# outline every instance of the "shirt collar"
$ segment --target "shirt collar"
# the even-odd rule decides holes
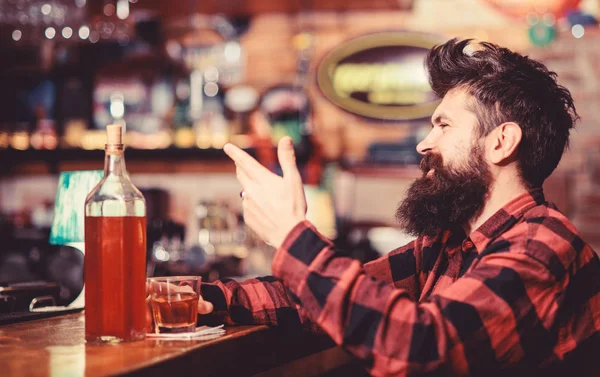
[[[525,212],[534,207],[546,203],[542,188],[538,188],[532,190],[517,197],[512,200],[499,210],[481,225],[481,226],[471,233],[470,238],[479,253],[483,252],[490,242],[504,232],[510,228],[522,217]]]

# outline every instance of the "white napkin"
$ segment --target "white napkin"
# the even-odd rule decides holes
[[[196,328],[195,332],[179,333],[162,333],[158,334],[154,333],[150,333],[146,334],[146,337],[152,339],[179,340],[179,339],[194,340],[208,340],[217,338],[225,334],[227,330],[223,329],[224,324],[215,327],[203,326]]]
[[[62,312],[80,310],[84,309],[83,307],[69,306],[46,306],[42,307],[31,308],[29,312]]]

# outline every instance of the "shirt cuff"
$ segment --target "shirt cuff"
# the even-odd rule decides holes
[[[221,288],[215,284],[207,283],[201,283],[201,294],[203,299],[212,303],[214,307],[214,311],[225,311],[228,309],[225,295]]]
[[[286,285],[294,292],[298,292],[298,288],[306,278],[308,268],[322,251],[333,246],[332,242],[320,234],[310,222],[305,220],[297,224],[289,233],[280,247],[276,251],[272,267],[274,276],[283,280]]]
[[[210,283],[201,283],[201,294],[203,299],[212,303],[214,308],[212,312],[208,314],[198,314],[198,324],[201,325],[215,326],[223,324],[231,324],[229,318],[226,297],[223,291],[218,285]]]

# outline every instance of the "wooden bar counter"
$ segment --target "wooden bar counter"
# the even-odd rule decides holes
[[[225,336],[208,341],[192,340],[168,340],[146,339],[142,341],[107,345],[86,344],[84,337],[84,313],[77,313],[50,318],[0,326],[0,375],[4,377],[20,376],[43,377],[113,376],[117,375],[140,376],[257,376],[261,377],[280,376],[295,376],[338,375],[334,371],[349,365],[351,360],[347,353],[335,346],[327,337],[304,333],[287,333],[282,330],[263,326],[243,326],[227,327]]]

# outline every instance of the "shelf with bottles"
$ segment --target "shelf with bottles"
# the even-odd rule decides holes
[[[30,172],[54,174],[65,169],[65,165],[77,166],[78,170],[95,169],[101,168],[104,150],[89,150],[78,148],[60,148],[52,150],[40,150],[32,149],[20,150],[12,148],[0,149],[0,175],[26,174]],[[143,149],[127,148],[125,152],[130,165],[147,165],[162,166],[163,164],[170,165],[174,162],[196,163],[202,165],[222,163],[227,166],[232,165],[227,169],[233,171],[234,167],[221,148],[185,148],[170,147],[162,149]],[[248,153],[255,155],[254,148],[247,148]],[[163,172],[167,169],[158,167],[157,172]],[[134,170],[148,170],[139,168]]]
[[[242,148],[255,157],[264,165],[277,171],[276,143],[271,136],[253,132],[249,134],[234,134],[216,138],[210,133],[196,132],[190,128],[180,128],[168,133],[143,134],[134,131],[125,134],[126,155],[131,172],[155,172],[159,173],[216,171],[223,172],[232,172],[235,168],[222,149],[226,143],[230,142]],[[36,143],[32,141],[36,135],[24,132],[14,133],[0,132],[0,176],[13,175],[52,174],[67,170],[77,170],[100,169],[105,140],[101,130],[84,129],[76,137],[68,132],[59,138],[52,134],[52,143]],[[303,165],[312,160],[311,166],[320,163],[318,153],[308,139],[310,135],[300,135],[296,143],[298,164]]]
[[[210,171],[233,171],[234,167],[221,149],[228,142],[238,145],[256,157],[261,163],[274,171],[278,170],[276,144],[281,136],[290,135],[294,141],[298,163],[301,169],[306,168],[308,182],[316,182],[320,173],[318,166],[322,162],[308,125],[308,98],[299,95],[301,89],[279,85],[268,91],[260,108],[249,112],[237,107],[236,116],[225,117],[222,106],[217,106],[215,111],[207,104],[199,119],[191,124],[185,122],[161,125],[155,129],[140,130],[126,122],[127,128],[124,138],[131,172],[204,172],[207,164],[221,166]],[[0,130],[0,160],[8,162],[0,167],[0,175],[57,173],[66,170],[100,169],[99,163],[105,141],[104,130],[89,125],[80,118],[65,122],[59,136],[54,127],[37,128],[32,133],[27,126]],[[227,98],[248,97],[246,88],[236,88]],[[236,108],[235,100],[230,100],[230,107]],[[47,129],[53,131],[41,133]],[[291,101],[293,106],[288,110]]]

